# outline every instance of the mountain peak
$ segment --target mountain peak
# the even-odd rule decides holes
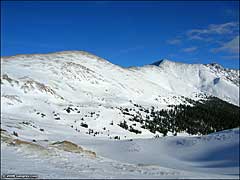
[[[0,58],[5,58],[20,57],[26,57],[41,56],[56,55],[65,55],[74,54],[87,55],[96,56],[86,51],[78,50],[69,50],[67,51],[62,51],[47,53],[42,53],[26,54],[18,54],[11,56],[3,56]]]
[[[149,65],[161,66],[160,65],[160,64],[163,65],[161,64],[170,63],[176,63],[174,61],[167,59],[162,59],[160,60],[155,62]]]
[[[161,66],[172,65],[180,64],[178,65],[183,64],[190,65],[189,63],[185,63],[173,61],[173,60],[166,59],[162,59],[160,60],[155,62],[149,65]],[[224,69],[220,64],[213,62],[214,63],[204,64],[208,67],[219,69]],[[192,65],[194,65],[193,63]]]
[[[96,59],[100,61],[106,61],[106,60],[89,52],[80,50],[69,50],[67,51],[63,51],[47,53],[43,53],[27,54],[19,54],[11,56],[3,56],[2,55],[1,60],[5,60],[22,59],[34,59],[32,58],[41,59],[46,59],[58,57],[77,57],[82,56],[87,57],[92,59]]]
[[[165,66],[168,65],[166,66],[172,65],[181,64],[185,64],[183,63],[177,62],[172,60],[166,59],[162,59],[160,60],[155,62],[149,65],[161,66]]]
[[[214,67],[217,69],[223,69],[223,68],[220,64],[213,62],[215,63],[211,63],[207,64],[207,66]]]

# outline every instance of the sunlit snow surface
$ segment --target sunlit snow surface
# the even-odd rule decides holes
[[[174,178],[239,178],[239,128],[199,137],[192,137],[183,132],[176,137],[171,136],[163,138],[153,138],[154,134],[145,129],[141,129],[140,124],[136,123],[135,129],[139,129],[143,132],[137,135],[122,128],[117,125],[120,121],[125,120],[130,124],[128,117],[122,114],[119,108],[134,108],[133,103],[140,104],[149,109],[152,105],[157,109],[166,108],[170,104],[178,104],[184,102],[182,96],[194,99],[198,99],[195,94],[204,94],[213,95],[234,104],[239,105],[239,71],[233,70],[227,70],[215,65],[204,65],[198,64],[192,65],[177,63],[165,60],[159,64],[140,67],[124,68],[114,65],[103,59],[81,51],[72,51],[41,55],[23,55],[1,59],[1,128],[7,131],[3,132],[12,139],[18,139],[43,147],[38,150],[38,146],[32,148],[24,145],[18,146],[12,146],[1,138],[1,174],[35,174],[42,178]],[[90,157],[86,154],[70,152],[50,147],[51,143],[65,140],[77,144],[85,149],[96,153],[97,157]],[[95,136],[87,134],[89,128],[100,133]],[[70,106],[75,110],[68,113],[64,109]],[[82,122],[88,123],[88,128],[80,127]],[[113,136],[120,136],[122,140],[114,140]],[[12,135],[13,131],[18,132],[18,138]],[[90,112],[96,112],[91,117]]]
[[[198,137],[173,137],[153,139],[136,139],[132,141],[126,140],[120,141],[100,140],[75,138],[75,142],[97,152],[97,158],[91,158],[80,154],[61,151],[55,151],[51,154],[43,155],[25,148],[8,147],[4,142],[2,145],[2,168],[1,166],[2,173],[23,173],[36,174],[41,178],[224,178],[239,178],[239,128],[206,136]]]

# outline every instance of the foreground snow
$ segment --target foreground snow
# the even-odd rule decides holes
[[[99,140],[95,139],[70,137],[73,142],[98,153],[96,159],[80,153],[67,152],[62,150],[50,149],[51,153],[44,154],[33,150],[23,146],[10,146],[2,142],[1,153],[1,170],[2,174],[35,174],[42,178],[165,178],[232,178],[239,178],[239,129],[234,129],[199,137],[171,137],[152,139],[116,140]],[[36,143],[43,145],[43,142]]]

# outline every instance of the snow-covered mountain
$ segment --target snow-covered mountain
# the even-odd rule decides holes
[[[17,95],[19,100],[25,101],[34,94],[35,99],[44,96],[60,102],[74,102],[78,103],[83,102],[110,103],[126,103],[130,100],[141,103],[160,105],[165,98],[168,97],[167,103],[174,103],[173,96],[185,96],[190,98],[194,98],[196,94],[206,94],[215,96],[235,104],[239,105],[239,70],[224,69],[220,65],[212,64],[202,65],[204,64],[186,64],[165,60],[149,65],[142,67],[122,68],[94,55],[81,51],[66,51],[49,54],[21,55],[1,58],[2,66],[1,82],[4,96],[10,95]]]
[[[1,58],[1,91],[2,115],[9,113],[20,113],[20,116],[33,118],[32,115],[44,114],[42,118],[59,119],[69,119],[67,123],[73,123],[74,115],[90,126],[88,127],[96,131],[102,131],[103,128],[109,128],[111,132],[105,133],[105,136],[112,134],[135,137],[134,133],[129,133],[117,126],[126,117],[121,108],[128,107],[134,110],[136,103],[145,107],[149,107],[153,106],[157,109],[167,108],[168,105],[186,103],[186,98],[197,100],[212,95],[239,106],[239,70],[225,69],[219,65],[215,64],[187,64],[179,63],[164,59],[155,63],[141,67],[122,68],[92,54],[81,51],[65,51],[55,53],[47,54],[20,55]],[[144,132],[136,137],[143,136],[152,137],[152,133],[140,128],[141,124],[136,123],[136,127],[141,129]],[[69,113],[73,115],[70,121],[69,117]],[[100,123],[96,123],[94,119],[97,119]]]
[[[106,60],[84,51],[64,51],[55,53],[45,54],[21,55],[1,58],[1,137],[1,141],[5,143],[4,152],[10,153],[12,157],[18,156],[9,145],[14,147],[23,146],[32,149],[41,149],[45,152],[54,151],[53,160],[59,149],[66,151],[74,147],[74,152],[80,152],[96,156],[93,152],[97,152],[97,155],[112,159],[111,161],[104,160],[105,166],[111,169],[111,164],[124,168],[132,168],[131,165],[121,164],[112,161],[122,161],[111,154],[103,149],[113,145],[117,142],[114,138],[132,142],[132,138],[149,138],[145,140],[134,141],[135,146],[128,147],[134,151],[139,148],[147,148],[141,144],[147,141],[152,142],[151,138],[158,135],[144,128],[140,122],[132,121],[129,117],[136,115],[148,116],[147,108],[153,107],[157,110],[168,109],[170,105],[189,104],[189,100],[200,100],[212,95],[233,104],[239,106],[239,70],[226,69],[217,64],[189,64],[179,63],[164,59],[155,63],[141,67],[124,68],[113,64]],[[136,130],[140,129],[141,133],[126,130],[118,125],[124,120]],[[10,172],[6,165],[10,159],[6,158],[5,172]],[[87,162],[98,163],[103,161],[92,161],[88,159]],[[134,177],[127,172],[124,177]],[[175,172],[169,177],[178,177]],[[190,136],[183,132],[178,135]],[[140,177],[153,177],[150,175],[144,175]],[[144,167],[143,172],[147,171],[148,167]],[[107,174],[112,177],[120,177],[120,175],[116,176]],[[73,177],[78,176],[71,171]],[[72,162],[77,163],[73,157]],[[160,172],[156,177],[162,176]],[[65,153],[64,158],[69,157]],[[78,167],[75,163],[73,168]],[[229,151],[233,150],[231,145]],[[169,168],[166,162],[165,167]],[[163,178],[167,174],[163,173]],[[64,165],[65,160],[61,161]],[[231,173],[232,171],[225,171]]]

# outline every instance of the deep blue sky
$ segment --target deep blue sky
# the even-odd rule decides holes
[[[226,67],[235,68],[239,68],[239,2],[237,1],[221,1],[217,2],[205,1],[200,2],[190,1],[169,1],[147,2],[139,1],[131,2],[123,1],[115,2],[107,1],[87,2],[75,1],[71,2],[63,1],[54,1],[50,2],[46,1],[39,2],[33,1],[25,2],[17,1],[15,2],[1,2],[1,56],[5,56],[19,54],[44,53],[66,50],[85,50],[104,58],[113,63],[123,66],[139,66],[150,63],[165,58],[180,62],[197,63],[205,63],[216,62]]]

